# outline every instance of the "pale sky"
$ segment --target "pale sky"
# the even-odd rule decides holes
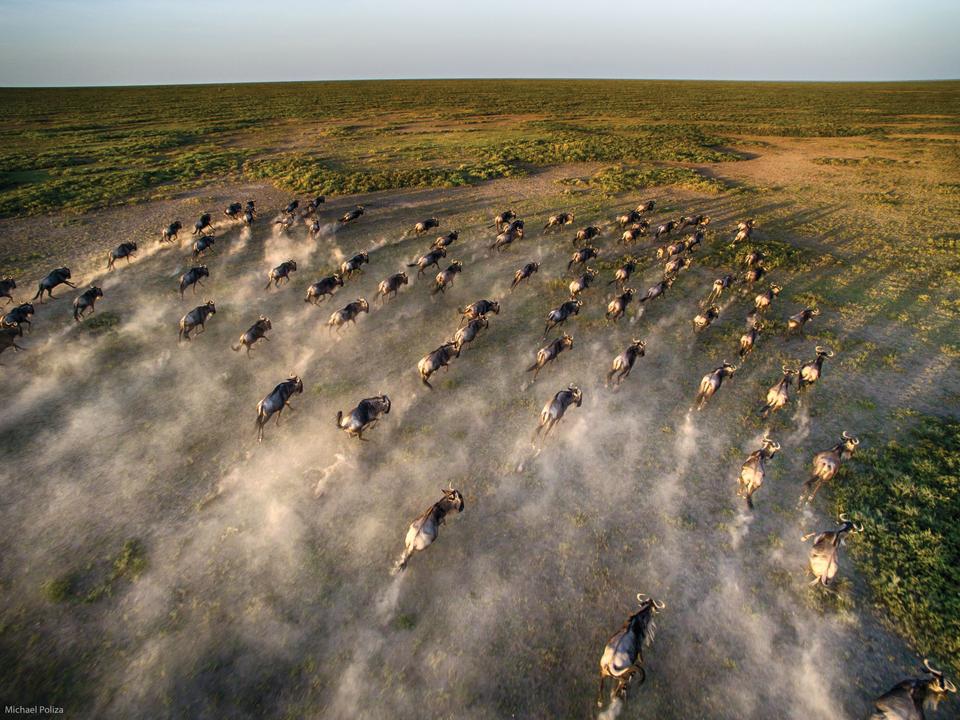
[[[396,78],[549,77],[783,80],[891,80],[960,78],[960,0],[739,0],[661,0],[654,2],[595,0],[512,1],[502,0],[378,0],[282,0],[274,3],[249,0],[0,0],[0,86],[150,84]]]

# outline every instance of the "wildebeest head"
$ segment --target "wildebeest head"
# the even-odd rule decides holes
[[[287,381],[293,384],[293,388],[294,392],[298,394],[302,394],[303,390],[303,385],[302,380],[297,374],[292,374],[289,376]]]
[[[829,358],[834,357],[835,353],[832,351],[828,350],[822,346],[816,346],[815,351],[818,357],[818,359],[822,357]]]
[[[781,448],[781,444],[766,435],[762,438],[762,449],[767,458],[772,458]]]
[[[840,528],[836,531],[838,536],[839,537],[848,532],[852,534],[857,534],[864,531],[864,524],[857,524],[851,521],[846,513],[842,513],[838,515],[838,521],[840,524]]]
[[[957,687],[950,681],[945,678],[943,672],[932,667],[926,657],[923,662],[925,670],[932,676],[927,683],[927,690],[935,695],[933,699],[934,706],[947,692],[957,693]]]
[[[359,298],[357,301],[358,306],[361,312],[369,313],[369,305],[367,301],[363,298]]]
[[[212,315],[216,313],[216,309],[214,301],[210,300],[206,300],[204,306],[208,309],[208,313]]]
[[[847,431],[843,431],[841,435],[841,440],[842,450],[848,457],[853,455],[860,442],[860,440],[854,436],[850,435]]]
[[[568,390],[571,394],[573,401],[577,407],[582,407],[582,393],[578,386],[572,384],[568,386]]]
[[[258,325],[264,330],[272,330],[272,324],[269,318],[261,314],[259,317]]]
[[[448,506],[448,510],[456,510],[458,513],[463,511],[465,506],[462,494],[451,486],[447,488],[442,488],[443,496],[443,503]]]

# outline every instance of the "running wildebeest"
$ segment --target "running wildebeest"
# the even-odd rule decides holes
[[[638,223],[636,223],[629,228],[623,231],[620,239],[621,243],[629,245],[637,241],[646,234],[649,228],[649,224],[644,219]]]
[[[319,210],[319,206],[325,203],[325,196],[319,194],[309,201],[303,213],[304,218],[315,214]]]
[[[0,326],[17,328],[19,336],[23,336],[23,325],[27,325],[32,331],[32,322],[30,319],[33,315],[35,311],[34,306],[28,302],[14,307],[6,314],[2,318],[0,322]]]
[[[120,259],[127,258],[128,264],[136,253],[138,248],[137,243],[133,242],[123,242],[111,251],[108,257],[107,267],[108,271],[113,269],[116,261]]]
[[[275,288],[279,288],[282,282],[286,283],[290,281],[290,273],[297,271],[297,263],[293,260],[287,260],[271,270],[268,276],[268,282],[264,289],[266,290],[270,288],[272,283]]]
[[[52,293],[53,289],[62,284],[64,284],[74,289],[77,287],[74,283],[70,282],[71,274],[69,268],[61,267],[53,270],[45,277],[40,281],[37,292],[32,300],[40,299],[41,305],[43,302],[43,295],[45,291],[50,299],[55,299]]]
[[[669,236],[673,232],[676,227],[676,221],[670,220],[663,224],[659,225],[655,232],[654,237],[655,241],[659,241],[662,236]]]
[[[381,304],[391,296],[395,297],[402,286],[407,285],[409,281],[405,272],[400,272],[392,275],[381,281],[378,287],[377,295]]]
[[[834,353],[820,346],[815,346],[816,358],[808,362],[801,366],[798,384],[798,392],[804,392],[807,388],[812,386],[818,381],[821,376],[823,363],[826,358],[832,358]]]
[[[539,270],[540,264],[537,262],[529,262],[515,272],[513,280],[511,284],[511,292],[523,281],[529,278]]]
[[[449,246],[459,238],[459,231],[452,231],[446,235],[438,237],[433,243],[433,247],[438,248],[445,248]]]
[[[745,499],[749,508],[753,510],[754,506],[752,499],[753,494],[762,486],[765,478],[765,464],[767,460],[772,458],[781,448],[780,443],[773,440],[765,435],[762,440],[761,448],[751,453],[747,459],[742,465],[738,480],[738,488],[737,495]]]
[[[957,693],[957,687],[944,677],[943,673],[930,665],[928,659],[923,659],[923,665],[930,677],[913,678],[902,681],[874,701],[874,711],[867,720],[925,720],[925,710],[928,708],[935,711],[940,701],[949,693]]]
[[[443,497],[429,508],[411,524],[407,532],[404,551],[395,566],[395,571],[402,571],[406,566],[410,558],[414,553],[424,550],[437,539],[440,526],[445,523],[445,517],[452,512],[462,513],[465,505],[461,493],[451,486],[443,491]]]
[[[676,276],[681,271],[691,266],[692,260],[688,257],[674,257],[665,264],[664,269],[664,277]]]
[[[553,361],[564,351],[573,347],[573,338],[569,335],[565,333],[563,335],[538,350],[535,362],[527,368],[527,372],[534,372],[533,382],[535,382],[540,371],[548,364]]]
[[[258,435],[258,442],[262,442],[265,425],[275,413],[277,417],[276,424],[279,425],[282,412],[285,408],[293,409],[289,399],[295,394],[302,394],[303,386],[301,378],[296,375],[291,375],[288,379],[280,383],[265,397],[258,403],[256,423]]]
[[[843,462],[853,456],[859,443],[859,439],[843,431],[839,442],[829,449],[818,453],[814,456],[812,474],[804,483],[801,495],[801,502],[812,502],[822,485],[831,481],[837,474]]]
[[[801,542],[805,542],[813,536],[814,540],[809,556],[809,572],[814,576],[813,585],[819,584],[827,589],[839,570],[839,551],[847,533],[858,533],[863,532],[864,527],[851,522],[845,514],[839,514],[840,527],[835,530],[818,533],[814,532],[806,534],[801,537]]]
[[[534,445],[538,438],[541,438],[541,446],[553,428],[564,416],[569,406],[574,403],[579,408],[582,404],[582,393],[576,385],[569,385],[568,388],[558,391],[554,396],[544,407],[539,416],[539,423],[533,437]]]
[[[719,317],[720,309],[717,305],[712,305],[703,311],[695,316],[693,320],[694,331],[698,333],[706,329]]]
[[[651,200],[637,206],[636,211],[643,213],[647,213],[652,212],[655,208],[656,202],[655,200]]]
[[[258,320],[244,333],[240,337],[237,345],[230,346],[237,353],[242,347],[246,347],[246,351],[248,358],[251,349],[259,340],[270,341],[266,333],[272,329],[272,324],[268,317],[261,314]]]
[[[239,202],[234,202],[229,205],[224,211],[224,215],[228,218],[232,220],[237,219],[241,214],[243,210],[243,205]]]
[[[633,288],[626,288],[623,292],[616,296],[608,303],[605,315],[606,319],[616,321],[623,317],[636,292]]]
[[[706,403],[719,389],[722,386],[724,378],[733,376],[737,369],[735,366],[725,361],[719,366],[702,378],[699,387],[698,393],[696,397],[697,409],[702,410]]]
[[[699,228],[708,225],[710,221],[710,217],[702,214],[695,216],[682,216],[678,224],[677,230],[681,231],[688,227],[694,226]]]
[[[637,599],[640,604],[639,610],[628,618],[622,629],[609,638],[605,646],[600,662],[600,677],[597,704],[598,708],[603,705],[603,694],[605,681],[608,677],[617,682],[611,694],[611,701],[616,698],[625,699],[628,687],[635,675],[639,674],[641,685],[645,679],[642,648],[651,644],[655,635],[654,615],[665,608],[665,603],[656,601],[642,594],[638,594]]]
[[[453,339],[453,340],[459,352],[467,344],[472,342],[477,336],[481,330],[489,327],[489,320],[484,316],[472,318],[464,327],[459,327]]]
[[[198,259],[202,255],[210,248],[212,248],[216,239],[214,235],[201,234],[193,243],[192,248],[192,252],[194,259]]]
[[[485,299],[481,299],[463,308],[458,308],[458,312],[461,316],[458,327],[466,321],[486,316],[490,313],[499,314],[500,310],[500,306],[499,302]]]
[[[754,248],[744,255],[742,264],[746,269],[760,264],[765,259],[765,255],[761,250]]]
[[[521,220],[514,220],[496,236],[494,243],[490,245],[490,249],[495,249],[500,252],[506,249],[516,240],[521,240],[524,236],[524,222]]]
[[[210,213],[203,213],[197,221],[194,226],[193,234],[204,234],[208,228],[212,230],[212,218]]]
[[[765,267],[761,264],[758,264],[746,270],[741,281],[742,284],[747,286],[748,289],[752,289],[753,285],[766,275],[767,271]]]
[[[771,284],[767,290],[755,296],[754,303],[756,309],[758,313],[764,313],[770,308],[773,299],[779,295],[782,289],[779,285]]]
[[[645,356],[645,342],[638,339],[633,339],[632,343],[621,353],[614,358],[611,369],[606,378],[606,386],[610,385],[612,380],[617,387],[629,375],[634,365],[637,358]]]
[[[440,225],[438,218],[432,217],[416,223],[410,232],[418,236]]]
[[[294,199],[284,207],[283,214],[290,216],[294,215],[299,206],[299,199]]]
[[[575,279],[569,284],[569,289],[571,298],[576,298],[584,291],[589,288],[593,281],[597,276],[597,271],[587,268],[585,272]]]
[[[747,240],[751,237],[755,224],[754,219],[748,219],[737,224],[737,233],[734,240],[734,244]]]
[[[597,226],[587,226],[577,231],[574,239],[574,243],[581,242],[587,242],[600,235],[601,233],[601,228]]]
[[[787,335],[802,334],[805,326],[812,318],[820,315],[820,308],[811,308],[807,307],[802,310],[788,319]]]
[[[341,411],[337,412],[336,421],[337,427],[344,431],[352,437],[356,437],[363,442],[367,440],[362,436],[364,432],[374,427],[383,415],[390,413],[391,403],[389,397],[383,394],[373,397],[364,399],[345,417]]]
[[[495,216],[493,224],[487,227],[492,227],[496,228],[498,233],[507,225],[517,218],[517,216],[515,212],[511,210],[507,210],[502,212]]]
[[[433,373],[443,368],[448,370],[450,361],[460,356],[460,348],[456,342],[447,342],[425,356],[418,362],[417,367],[422,383],[432,390],[434,389],[429,380]]]
[[[590,260],[599,257],[599,250],[592,246],[586,246],[577,250],[572,254],[571,259],[568,263],[567,268],[568,273],[574,265],[579,265],[584,264]]]
[[[178,240],[178,233],[183,227],[181,222],[178,219],[166,227],[162,232],[160,242],[163,243],[171,243]]]
[[[19,328],[4,326],[0,326],[0,353],[4,352],[7,348],[13,347],[15,352],[27,349],[19,345],[15,342],[19,336]]]
[[[433,294],[445,292],[446,289],[451,286],[457,274],[461,273],[463,268],[463,262],[455,259],[447,268],[438,273],[435,277],[435,284],[431,292]]]
[[[296,216],[292,215],[288,215],[274,221],[274,225],[278,226],[278,233],[283,234],[296,223]]]
[[[443,247],[432,247],[430,251],[420,256],[415,262],[407,264],[407,267],[418,267],[418,277],[424,273],[428,267],[433,266],[439,267],[439,261],[447,256],[447,250]]]
[[[582,306],[582,300],[578,299],[574,300],[568,300],[549,312],[547,317],[544,334],[544,338],[550,330],[566,322],[567,319],[578,314]]]
[[[575,214],[568,212],[562,212],[555,215],[550,216],[543,228],[543,232],[545,235],[547,231],[553,229],[562,229],[563,226],[571,224],[575,221]]]
[[[660,297],[666,290],[672,286],[675,278],[671,276],[657,283],[648,289],[645,294],[638,299],[638,302],[643,303]]]
[[[308,228],[308,231],[311,236],[315,238],[320,234],[322,227],[319,217],[312,222]]]
[[[102,289],[96,286],[92,286],[76,297],[73,303],[73,314],[75,321],[80,322],[89,308],[91,314],[95,312],[95,304],[97,300],[103,297]]]
[[[327,295],[332,297],[337,287],[342,287],[344,283],[342,276],[337,272],[310,285],[305,298],[305,302],[311,302],[317,306]]]
[[[331,330],[335,330],[339,334],[343,325],[349,322],[356,324],[356,318],[362,313],[369,313],[369,306],[367,301],[363,298],[359,298],[355,301],[350,303],[341,309],[333,313],[328,320],[327,325]]]
[[[719,300],[724,290],[729,288],[734,283],[734,277],[729,274],[715,280],[712,286],[711,291],[706,300],[701,303],[701,307],[712,304]]]
[[[357,205],[356,208],[347,212],[339,218],[338,223],[345,225],[357,219],[364,214],[365,208],[361,205]]]
[[[179,291],[181,300],[183,299],[185,288],[193,286],[193,294],[196,294],[196,285],[203,287],[201,278],[205,277],[209,277],[209,272],[206,265],[199,265],[191,268],[182,275],[179,280]]]
[[[738,354],[741,359],[745,358],[753,349],[761,331],[763,328],[760,322],[754,324],[740,337]]]
[[[625,261],[615,272],[614,279],[608,282],[608,285],[617,284],[622,290],[634,271],[636,270],[637,264],[635,260],[631,258]]]
[[[242,221],[245,226],[249,226],[252,225],[255,219],[255,210],[251,207],[244,210]]]
[[[357,254],[342,263],[340,267],[340,274],[342,278],[347,279],[351,278],[356,273],[361,273],[363,264],[369,264],[369,254],[365,251]]]
[[[205,331],[205,323],[209,316],[216,314],[216,308],[213,300],[207,300],[204,305],[197,306],[182,317],[179,324],[179,329],[178,342],[184,339],[191,341],[190,332],[196,327],[200,326],[199,334]]]
[[[619,224],[622,229],[629,225],[640,222],[642,219],[642,213],[636,210],[630,210],[616,217],[615,221]]]
[[[11,277],[6,277],[0,280],[0,297],[6,298],[9,304],[14,303],[12,292],[17,286],[15,279]]]
[[[768,389],[766,396],[766,401],[760,410],[761,416],[765,418],[772,412],[776,412],[786,406],[789,401],[789,388],[793,381],[794,376],[799,374],[799,371],[789,368],[784,364],[782,367],[782,376],[780,380]]]

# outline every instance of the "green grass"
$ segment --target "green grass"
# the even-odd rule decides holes
[[[865,450],[835,489],[836,510],[854,513],[866,521],[866,530],[851,546],[853,555],[862,568],[878,603],[884,607],[899,629],[913,642],[921,653],[951,666],[954,674],[960,673],[960,498],[960,422],[923,416],[909,440],[903,444],[893,441],[884,446]]]
[[[145,550],[141,542],[135,539],[125,541],[118,555],[108,559],[103,567],[89,566],[81,570],[73,571],[45,581],[41,587],[41,592],[48,601],[57,603],[74,601],[88,603],[93,603],[112,594],[117,584],[122,580],[132,581],[137,579],[147,567]]]

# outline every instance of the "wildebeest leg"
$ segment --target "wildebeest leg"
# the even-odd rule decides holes
[[[198,334],[202,334],[204,331],[205,333],[205,326],[202,322],[199,326],[200,329],[195,333]]]
[[[597,700],[597,708],[602,707],[603,703],[603,695],[605,676],[601,670]]]

